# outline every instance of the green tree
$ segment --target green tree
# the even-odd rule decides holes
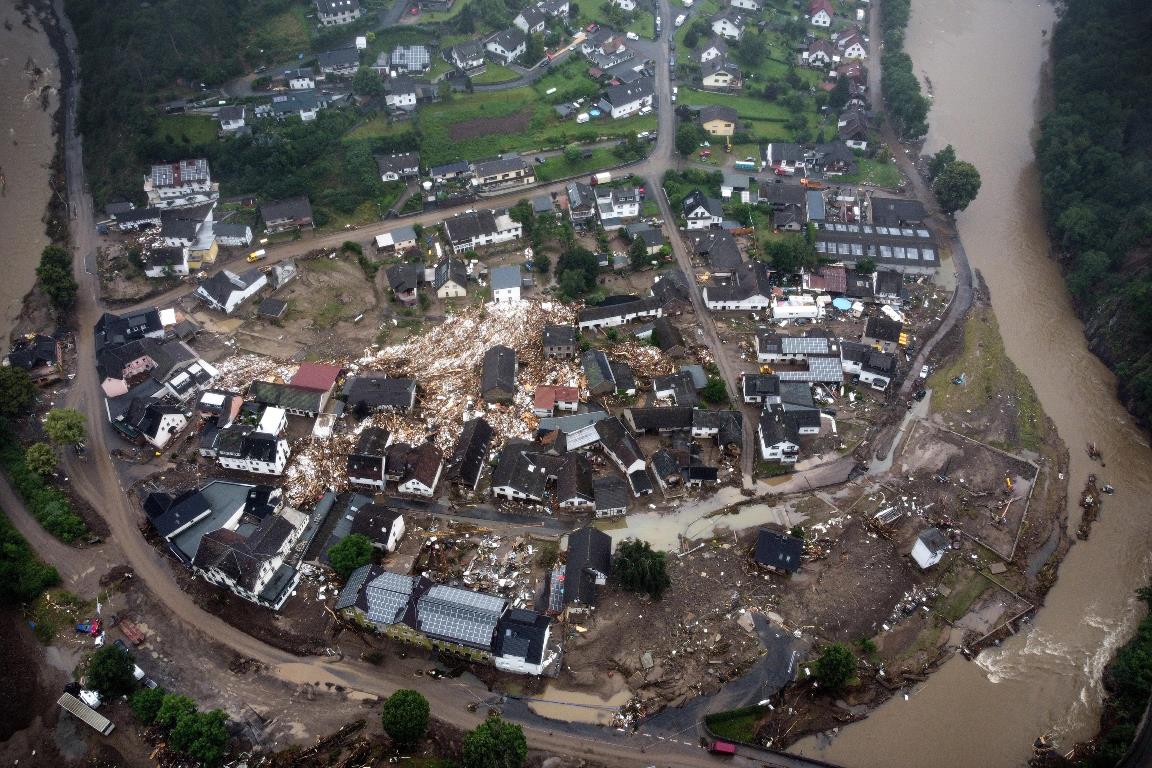
[[[49,475],[54,473],[58,466],[58,457],[55,450],[48,444],[40,442],[30,445],[25,451],[25,464],[32,471],[42,475]]]
[[[679,154],[686,157],[692,155],[700,145],[701,141],[701,128],[693,123],[685,122],[678,127],[675,139],[675,145]]]
[[[843,643],[833,643],[824,648],[814,665],[816,679],[822,688],[831,693],[836,693],[840,691],[856,676],[857,660],[851,649]]]
[[[506,722],[497,716],[490,716],[465,737],[463,745],[462,768],[522,768],[527,756],[527,743],[520,725]]]
[[[932,187],[937,200],[944,212],[951,215],[966,208],[978,194],[981,184],[981,178],[976,168],[968,162],[957,160],[947,166],[933,182]]]
[[[400,689],[393,694],[384,702],[381,714],[382,725],[386,733],[400,746],[405,748],[413,746],[423,738],[427,730],[430,710],[428,702],[422,694],[414,690]]]
[[[9,366],[2,366],[0,370],[0,416],[9,419],[14,419],[27,415],[31,410],[35,402],[36,387],[25,370]]]
[[[651,260],[647,250],[647,245],[642,237],[635,237],[632,242],[629,249],[629,256],[632,269],[639,270],[648,266]]]
[[[86,421],[84,415],[77,410],[61,408],[53,408],[48,412],[44,425],[44,429],[50,440],[57,445],[75,444],[83,441],[86,433]]]
[[[56,569],[40,561],[27,542],[8,520],[0,509],[0,604],[16,605],[33,601],[46,589],[59,584],[59,575]]]
[[[856,271],[861,274],[870,274],[874,273],[876,269],[876,265],[874,260],[866,257],[857,262]]]
[[[559,258],[556,265],[556,274],[561,277],[565,272],[576,270],[581,274],[583,286],[580,290],[580,294],[595,287],[599,272],[599,265],[596,255],[582,246],[575,246],[564,251]]]
[[[570,163],[575,163],[582,159],[583,151],[578,144],[568,144],[563,150],[563,156],[566,162]]]
[[[153,719],[154,724],[169,729],[174,728],[180,721],[196,712],[195,702],[190,697],[174,694],[166,694]]]
[[[127,651],[116,645],[105,645],[97,650],[90,659],[87,674],[87,687],[98,692],[103,700],[108,700],[132,693],[137,687],[134,675],[134,663]]]
[[[184,753],[197,760],[203,765],[211,768],[220,764],[224,758],[229,738],[227,728],[227,717],[222,710],[216,709],[205,713],[191,712],[180,717],[170,732],[169,745],[177,751]]]
[[[153,725],[166,695],[164,688],[142,688],[133,693],[130,699],[130,705],[134,714],[138,721],[145,725]]]
[[[741,64],[752,69],[758,68],[763,62],[766,56],[767,50],[761,35],[755,34],[747,34],[735,45],[734,58]]]
[[[666,553],[662,551],[654,551],[648,542],[631,539],[619,545],[613,563],[613,575],[624,590],[636,592],[644,592],[655,598],[659,598],[670,585],[670,579],[667,574]]]
[[[378,97],[384,93],[384,83],[380,75],[370,68],[366,67],[362,67],[358,69],[352,81],[352,91],[358,95],[369,97]]]
[[[580,270],[574,269],[569,269],[558,273],[558,285],[561,296],[571,300],[579,298],[587,292],[588,286],[584,275]]]
[[[329,549],[328,554],[329,562],[334,571],[343,579],[347,579],[350,574],[358,568],[371,562],[373,550],[372,542],[368,537],[362,534],[351,534]]]
[[[930,181],[935,179],[948,167],[958,159],[955,150],[951,144],[949,144],[939,151],[933,156],[928,165],[929,179]]]
[[[535,214],[532,205],[528,200],[522,199],[512,206],[508,211],[509,216],[515,221],[522,224],[525,235],[530,238],[534,229],[535,219]]]
[[[541,61],[544,57],[544,47],[540,35],[534,34],[528,36],[525,52],[520,56],[519,61],[523,66],[530,67]]]
[[[78,285],[73,276],[71,258],[67,250],[55,245],[48,245],[42,252],[42,256],[36,272],[42,288],[56,310],[68,310],[74,302],[78,291]]]
[[[547,274],[551,267],[551,258],[545,253],[538,250],[533,254],[532,262],[535,269],[542,274]]]
[[[828,95],[828,106],[832,109],[838,112],[847,104],[851,96],[850,85],[849,78],[841,76],[837,78],[835,85]]]
[[[764,243],[765,254],[773,265],[779,270],[785,272],[797,272],[802,268],[816,265],[819,260],[813,244],[807,241],[806,237],[796,236],[788,236],[769,240]]]
[[[701,391],[701,397],[706,403],[717,404],[728,402],[729,399],[727,389],[723,380],[717,377],[709,377],[706,385]]]

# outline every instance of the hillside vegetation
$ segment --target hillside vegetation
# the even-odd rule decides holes
[[[1117,372],[1122,400],[1144,424],[1152,422],[1152,266],[1149,249],[1152,239],[1152,70],[1148,63],[1152,58],[1152,4],[1117,0],[1069,0],[1053,34],[1053,106],[1043,123],[1037,151],[1046,217],[1071,290],[1084,316],[1090,347]]]

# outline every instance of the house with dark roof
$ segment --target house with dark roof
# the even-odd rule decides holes
[[[472,74],[481,74],[477,71],[485,65],[485,48],[483,42],[476,40],[468,40],[451,47],[445,53],[445,58],[461,72]]]
[[[485,39],[484,44],[485,49],[503,64],[512,63],[526,52],[527,37],[523,31],[515,26],[498,32]]]
[[[656,398],[662,400],[669,400],[677,406],[688,407],[696,407],[700,401],[692,376],[688,372],[681,371],[676,373],[663,376],[653,377],[653,392]]]
[[[388,377],[383,374],[365,373],[347,377],[341,395],[349,407],[365,413],[386,410],[409,411],[415,406],[416,383],[414,379]]]
[[[538,675],[542,674],[547,664],[546,653],[550,635],[551,621],[549,617],[527,610],[514,608],[507,611],[497,624],[493,652],[494,662],[497,669],[511,673]]]
[[[257,426],[235,423],[221,430],[216,439],[215,448],[218,463],[226,469],[279,476],[284,472],[290,450],[289,445],[283,434],[287,421],[287,413],[283,408],[269,406],[264,409]]]
[[[690,307],[690,288],[683,272],[675,268],[669,268],[658,273],[651,287],[651,295],[661,306],[666,314],[675,315]]]
[[[361,9],[359,0],[314,0],[317,10],[317,16],[322,26],[337,26],[351,23],[360,17]]]
[[[893,270],[878,270],[874,273],[875,283],[875,296],[881,300],[898,302],[905,297],[903,278],[902,274]]]
[[[519,501],[529,501],[540,502],[544,501],[547,484],[558,464],[554,458],[538,452],[538,446],[528,441],[518,440],[509,440],[501,450],[491,476],[491,493],[493,497]]]
[[[593,220],[596,216],[598,210],[594,191],[591,186],[578,181],[570,181],[566,187],[566,192],[569,216],[573,224],[578,226]]]
[[[609,535],[591,526],[586,526],[571,533],[568,537],[563,587],[565,606],[592,607],[596,605],[598,588],[605,585],[611,573],[612,540]],[[625,489],[625,506],[627,502]]]
[[[556,471],[555,498],[559,508],[574,510],[590,510],[595,508],[595,492],[591,465],[583,455],[575,452],[564,455]]]
[[[212,308],[229,315],[246,300],[267,286],[267,275],[258,269],[252,269],[242,274],[237,274],[225,269],[213,275],[198,286],[195,294]]]
[[[699,230],[687,232],[685,238],[695,254],[708,262],[711,275],[719,279],[727,279],[739,272],[744,265],[744,260],[734,237],[731,233],[723,230]]]
[[[398,489],[400,493],[430,497],[434,495],[443,470],[442,453],[433,443],[425,441],[407,453],[405,471],[399,482]]]
[[[578,326],[581,330],[590,329],[602,329],[621,325],[635,320],[661,317],[663,313],[660,303],[654,298],[618,297],[618,301],[607,300],[599,306],[586,308],[578,312]]]
[[[421,264],[406,262],[402,262],[388,267],[385,271],[385,277],[397,300],[406,306],[414,306],[418,303],[420,286],[425,283],[425,269]]]
[[[598,475],[594,478],[595,516],[599,518],[617,517],[626,515],[630,501],[630,487],[628,482],[616,475]]]
[[[446,237],[456,253],[472,250],[483,246],[499,244],[520,238],[523,232],[521,223],[515,221],[505,212],[482,209],[457,214],[443,222]]]
[[[374,156],[382,181],[387,182],[419,177],[420,169],[420,156],[418,152],[406,152]]]
[[[714,136],[730,137],[734,134],[739,123],[738,114],[734,108],[722,105],[709,105],[701,108],[697,115],[697,122],[705,131]],[[724,61],[725,57],[721,55],[702,61],[702,65],[712,61]]]
[[[406,529],[406,525],[402,513],[398,510],[383,504],[370,503],[362,506],[355,510],[348,535],[364,535],[372,542],[373,547],[389,553],[395,551]]]
[[[62,349],[59,341],[53,337],[48,335],[32,333],[19,337],[13,342],[6,359],[8,365],[24,371],[35,384],[42,385],[58,380],[61,375],[60,362],[62,358]]]
[[[581,362],[587,388],[592,395],[602,395],[616,393],[616,384],[610,361],[602,350],[590,349],[583,353]]]
[[[281,515],[269,512],[264,504],[255,509],[247,502],[242,513],[222,526],[201,536],[191,561],[192,570],[207,581],[222,587],[251,602],[277,611],[291,594],[299,580],[299,571],[284,561],[309,520],[307,515],[286,508]]]
[[[759,529],[753,555],[753,560],[757,566],[781,574],[791,574],[800,568],[804,549],[804,543],[802,539],[784,533],[780,533],[769,529]]]
[[[502,188],[512,185],[525,185],[535,183],[535,178],[532,168],[520,155],[512,153],[490,160],[472,163],[472,183],[476,186],[486,189]]]
[[[690,230],[699,229],[705,229],[719,227],[723,221],[723,209],[720,201],[709,197],[699,190],[693,190],[684,200],[681,206],[681,213],[686,221],[686,228]]]
[[[662,230],[643,222],[638,222],[627,225],[626,230],[629,237],[634,241],[638,239],[643,242],[647,255],[652,256],[659,254],[661,249],[669,243]]]
[[[257,380],[251,383],[248,390],[248,400],[265,407],[270,406],[284,409],[289,414],[314,418],[323,411],[331,392],[323,392],[297,387],[291,385]]]
[[[913,198],[888,198],[873,196],[869,199],[869,207],[870,223],[878,226],[893,227],[922,227],[927,219],[927,214],[924,204],[920,201]]]
[[[785,417],[785,412],[777,407],[769,407],[764,410],[759,418],[758,434],[761,456],[765,461],[774,461],[784,464],[795,464],[799,455],[799,432],[794,421]]]
[[[569,325],[561,325],[549,324],[544,326],[542,342],[544,356],[551,358],[570,359],[575,356],[578,347],[575,328]]]
[[[335,77],[349,76],[354,75],[359,67],[360,59],[359,49],[353,47],[347,47],[324,52],[317,55],[317,62],[321,75],[327,75]]]
[[[882,315],[878,315],[868,318],[861,341],[865,344],[876,348],[883,352],[891,354],[898,349],[903,331],[903,324]]]
[[[516,379],[518,364],[515,351],[502,345],[497,345],[488,349],[483,357],[480,395],[489,403],[510,403],[517,390]]]
[[[760,311],[774,307],[773,297],[774,293],[771,278],[771,271],[764,262],[757,261],[753,263],[742,265],[734,274],[727,284],[705,286],[702,290],[702,295],[705,306],[714,311]]]
[[[483,417],[477,417],[465,422],[455,446],[454,450],[445,467],[445,478],[449,481],[474,491],[477,487],[481,475],[486,462],[488,450],[494,434],[493,429]]]
[[[600,442],[606,456],[626,475],[644,470],[646,465],[645,457],[642,450],[631,433],[618,418],[610,418],[597,422],[596,427]]]
[[[712,18],[711,27],[714,34],[730,40],[740,40],[748,25],[743,15],[738,9],[729,7]]]
[[[691,428],[693,421],[693,407],[676,405],[669,407],[636,407],[624,409],[621,413],[621,417],[635,433],[659,433],[663,434],[680,431],[686,431]]]
[[[603,93],[599,104],[600,108],[614,119],[624,118],[632,115],[647,107],[651,107],[654,96],[654,79],[649,77],[642,77],[631,83],[609,86]]]
[[[265,224],[266,231],[270,234],[314,227],[312,208],[308,196],[300,196],[282,200],[265,203],[260,206],[260,215]]]
[[[468,276],[467,265],[461,260],[447,255],[437,263],[434,270],[433,287],[438,298],[460,298],[467,295],[467,280]]]
[[[370,426],[361,431],[355,447],[348,456],[346,466],[347,476],[350,484],[383,490],[385,486],[385,460],[388,446],[392,443],[392,435],[382,427]]]
[[[249,245],[253,238],[251,227],[246,224],[240,223],[222,222],[213,224],[213,231],[220,246],[235,247],[241,247]]]
[[[840,346],[842,365],[845,373],[857,376],[860,382],[878,391],[885,391],[896,374],[897,361],[894,355],[882,352],[866,344],[847,341],[843,341]]]

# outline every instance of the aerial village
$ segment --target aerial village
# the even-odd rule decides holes
[[[1017,553],[1040,468],[924,419],[933,365],[912,366],[916,351],[940,322],[952,293],[939,242],[920,201],[853,180],[872,134],[865,100],[863,10],[836,18],[827,0],[813,0],[808,44],[793,54],[810,71],[849,83],[849,98],[831,142],[760,141],[751,156],[730,147],[747,115],[723,102],[696,104],[673,89],[678,120],[698,126],[701,140],[686,172],[669,172],[660,191],[625,168],[584,174],[541,188],[541,159],[513,152],[430,166],[417,150],[375,155],[380,180],[406,184],[421,212],[367,238],[350,226],[341,245],[309,248],[317,223],[308,196],[257,202],[256,221],[234,216],[203,156],[153,165],[142,181],[148,205],[109,204],[98,266],[103,287],[126,309],[103,315],[95,329],[95,361],[124,484],[139,503],[142,534],[191,575],[189,590],[231,592],[236,624],[276,612],[281,635],[305,637],[353,626],[366,642],[427,648],[464,663],[612,697],[619,726],[709,693],[769,659],[802,659],[816,642],[877,637],[893,687],[939,658],[944,643],[976,653],[1033,607],[1012,589],[973,592],[976,568],[1002,575]],[[582,123],[646,117],[653,111],[654,78],[637,36],[594,23],[564,41],[605,86],[596,97],[555,105],[556,119]],[[218,109],[220,132],[244,132],[254,119],[308,119],[350,97],[347,80],[365,64],[360,44],[321,54],[317,67],[271,74],[285,86],[268,104]],[[698,39],[691,54],[699,93],[737,93],[748,78],[730,53],[763,10],[755,0],[734,0],[711,18],[662,20]],[[569,14],[568,2],[544,0],[520,12],[513,26],[439,52],[453,70],[472,75],[519,60],[529,37]],[[371,63],[395,111],[418,110],[440,95],[427,73],[439,65],[426,45],[397,45]],[[613,551],[630,538],[668,552],[672,586],[658,603],[613,586]],[[59,386],[73,354],[41,334],[16,344],[7,359],[48,387]],[[371,540],[371,561],[339,577],[327,553],[354,534]],[[359,18],[357,0],[317,0],[321,22],[334,27]],[[782,243],[801,244],[806,255],[786,270],[764,255]],[[992,513],[960,514],[953,506],[960,489],[992,504]],[[142,302],[125,290],[131,261],[148,289]],[[877,460],[874,450],[902,424],[893,453]],[[317,630],[315,604],[323,603],[333,621]],[[572,271],[583,279],[583,291],[566,287]]]

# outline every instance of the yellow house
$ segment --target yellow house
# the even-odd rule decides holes
[[[731,137],[735,132],[738,121],[738,116],[736,110],[730,107],[715,105],[711,105],[700,110],[698,122],[710,135],[724,137]]]

